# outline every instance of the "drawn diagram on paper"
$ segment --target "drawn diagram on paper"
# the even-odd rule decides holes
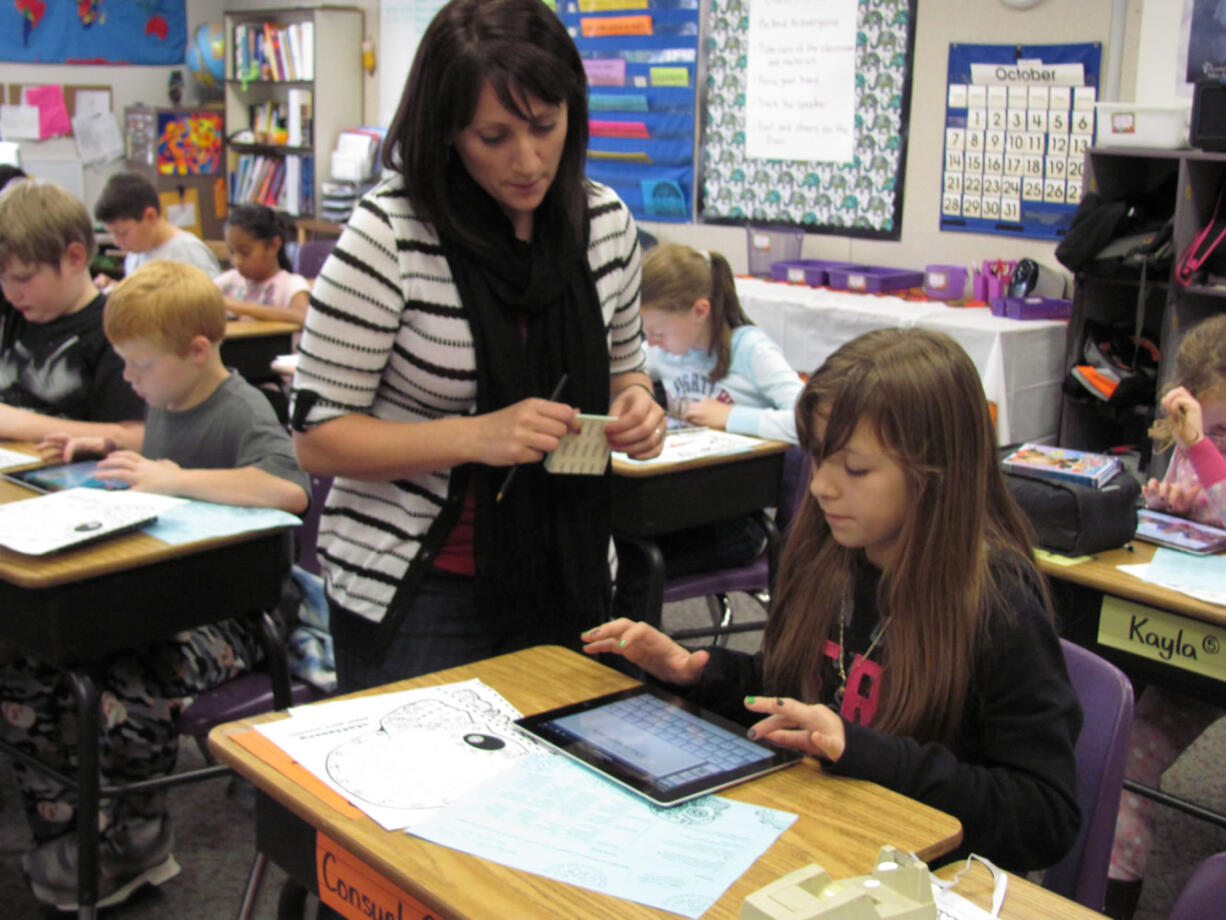
[[[521,714],[502,696],[478,679],[431,687],[337,700],[292,710],[293,718],[262,724],[257,729],[308,771],[387,829],[408,829],[529,754],[541,751],[541,746],[512,725]]]
[[[511,726],[505,716],[486,705],[477,695],[465,690],[456,702],[436,698],[407,703],[385,714],[377,731],[348,740],[335,748],[327,757],[326,768],[331,779],[353,800],[396,809],[434,809],[444,807],[477,783],[529,752],[529,742]],[[388,775],[397,777],[394,783],[385,782]]]

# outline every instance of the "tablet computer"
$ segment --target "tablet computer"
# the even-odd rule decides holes
[[[517,725],[537,739],[662,807],[675,805],[785,767],[801,759],[802,754],[748,739],[744,727],[653,686],[641,686],[515,720]]]
[[[1141,540],[1199,555],[1207,555],[1226,549],[1226,530],[1173,515],[1141,508],[1138,512],[1138,521],[1135,537]]]
[[[88,460],[5,473],[4,477],[43,493],[56,492],[71,488],[84,487],[110,489],[120,489],[129,488],[126,482],[104,480],[94,477],[98,464],[98,460]]]

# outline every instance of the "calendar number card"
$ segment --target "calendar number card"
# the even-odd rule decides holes
[[[1065,235],[1082,194],[1085,152],[1093,142],[1101,56],[1100,43],[1054,45],[984,45],[950,44],[941,189],[940,229],[1055,239]]]

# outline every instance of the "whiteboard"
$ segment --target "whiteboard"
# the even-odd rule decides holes
[[[426,28],[446,0],[380,0],[379,99],[378,125],[388,127],[398,107],[417,47]]]

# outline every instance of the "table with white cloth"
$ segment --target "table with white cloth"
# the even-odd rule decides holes
[[[939,301],[923,301],[743,278],[735,279],[740,302],[752,320],[778,343],[790,365],[799,372],[812,373],[838,346],[873,329],[918,327],[947,333],[967,351],[981,378],[987,398],[997,407],[997,433],[1000,444],[1034,441],[1055,442],[1058,432],[1066,330],[1066,321],[1040,320],[1015,320],[992,315],[987,308],[950,307]]]

